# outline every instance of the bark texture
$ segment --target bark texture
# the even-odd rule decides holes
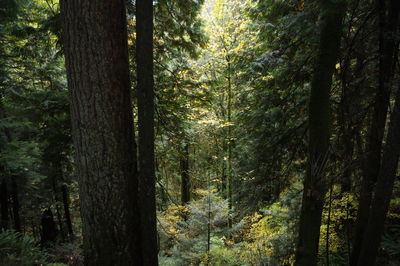
[[[85,1],[81,0],[65,0],[60,2],[63,22],[64,43],[69,91],[70,90],[72,127],[79,184],[84,243],[85,265],[142,265],[140,242],[140,219],[137,195],[137,178],[135,174],[133,121],[130,89],[125,2],[121,0],[110,1],[102,0]]]
[[[309,266],[313,266],[317,264],[318,249],[322,210],[327,186],[327,182],[325,174],[327,162],[329,155],[329,140],[331,132],[330,90],[332,81],[332,77],[339,52],[342,27],[342,22],[345,12],[346,1],[325,0],[320,2],[321,22],[319,52],[315,66],[311,88],[311,92],[309,104],[309,157],[308,168],[304,182],[304,187],[301,212],[299,224],[299,237],[296,252],[296,260],[295,265]]]
[[[156,210],[155,199],[155,171],[154,148],[154,88],[153,65],[153,0],[140,0],[136,2],[136,50],[138,113],[139,131],[139,188],[141,200],[141,224],[143,255],[143,265],[158,265],[157,246]]]

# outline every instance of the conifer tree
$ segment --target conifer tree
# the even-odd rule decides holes
[[[86,265],[141,265],[140,233],[137,177],[134,170],[134,140],[128,57],[125,1],[107,1],[103,0],[89,1],[68,1],[61,1],[61,11],[63,23],[64,43],[68,83],[71,99],[71,114],[75,154],[80,190],[81,212],[83,226],[84,250]]]
[[[317,265],[317,260],[321,220],[325,194],[327,190],[327,168],[329,157],[329,142],[331,129],[332,125],[330,105],[330,90],[332,82],[332,77],[339,53],[342,27],[342,22],[345,12],[345,8],[346,1],[338,1],[331,0],[327,1],[320,1],[321,22],[319,52],[317,57],[312,80],[308,114],[309,128],[309,147],[308,168],[304,179],[304,183],[302,205],[299,224],[299,235],[296,253],[296,265],[303,266],[310,266]]]

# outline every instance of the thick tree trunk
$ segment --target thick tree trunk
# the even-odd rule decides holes
[[[63,22],[64,42],[68,83],[71,100],[71,116],[80,194],[81,212],[84,242],[85,265],[143,265],[140,243],[140,227],[137,185],[137,178],[135,174],[133,121],[130,88],[125,1],[121,0],[110,1],[102,0],[85,1],[81,0],[65,0],[60,2]]]
[[[342,22],[345,12],[345,7],[346,1],[325,0],[320,2],[321,8],[321,31],[319,48],[319,52],[316,63],[313,76],[309,106],[309,157],[308,168],[304,183],[304,187],[301,212],[299,226],[299,236],[296,253],[296,261],[295,265],[308,266],[313,266],[317,264],[318,249],[322,211],[326,189],[326,167],[329,154],[329,143],[331,123],[330,102],[330,90],[332,81],[332,77],[339,52],[342,27]]]
[[[143,265],[158,265],[157,246],[156,210],[155,199],[155,176],[154,153],[154,89],[153,66],[153,0],[141,0],[136,2],[136,53],[137,75],[138,118],[139,126],[139,188],[141,201],[141,216],[142,222],[141,226],[143,253]]]
[[[360,192],[359,204],[356,223],[356,230],[351,257],[351,265],[357,265],[357,261],[360,251],[368,220],[370,216],[370,209],[372,198],[372,191],[380,170],[382,144],[385,128],[387,114],[389,103],[391,86],[394,70],[394,66],[396,50],[396,42],[394,38],[399,22],[400,1],[396,0],[390,0],[390,5],[387,7],[387,0],[378,0],[378,7],[380,24],[379,51],[379,84],[375,102],[374,110],[371,125],[369,130],[368,151],[367,157],[364,166],[364,172]]]
[[[379,176],[374,192],[374,197],[367,226],[365,232],[357,264],[359,266],[369,266],[375,265],[375,263],[381,238],[384,228],[384,224],[389,207],[390,202],[397,170],[400,152],[400,88],[397,93],[395,106],[391,116],[386,143],[382,158],[382,164],[380,169]]]
[[[9,218],[8,207],[9,209],[8,202],[8,191],[7,182],[4,180],[2,180],[0,188],[0,202],[1,214],[1,218],[0,231],[4,231],[8,229],[9,225]]]
[[[73,237],[73,229],[71,217],[70,213],[69,200],[69,196],[68,189],[66,184],[63,184],[61,188],[62,192],[63,206],[64,210],[64,214],[66,222],[66,224],[69,236],[72,237]]]
[[[185,144],[184,148],[183,153],[181,156],[180,162],[181,176],[181,204],[184,205],[190,201],[190,187],[189,166],[189,145]]]

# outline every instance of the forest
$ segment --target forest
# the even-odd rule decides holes
[[[231,265],[236,266],[337,266],[400,265],[400,173],[398,166],[400,151],[400,0],[52,0],[0,0],[0,266],[141,266]]]

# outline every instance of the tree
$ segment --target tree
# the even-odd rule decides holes
[[[364,266],[375,265],[379,246],[384,228],[385,220],[389,209],[389,205],[392,195],[394,183],[396,176],[400,154],[400,145],[399,141],[400,135],[400,90],[397,90],[396,101],[393,112],[392,112],[385,146],[382,157],[382,164],[379,173],[377,182],[374,191],[374,197],[371,208],[370,213],[357,263],[358,266]]]
[[[2,77],[0,84],[1,96],[0,149],[0,159],[3,167],[2,178],[8,184],[8,202],[10,206],[9,213],[15,225],[20,215],[20,223],[22,231],[31,230],[36,237],[39,233],[41,210],[52,207],[57,204],[53,199],[58,198],[52,187],[52,169],[47,168],[52,164],[45,161],[46,148],[55,147],[62,152],[63,165],[67,168],[70,164],[70,132],[69,105],[66,87],[64,61],[60,54],[56,29],[58,8],[52,1],[4,1],[8,2],[8,6],[0,6],[0,10],[8,16],[1,15],[2,19],[0,29],[2,35],[0,56]],[[62,225],[62,213],[57,212],[58,225]],[[19,215],[13,215],[13,210],[18,211]],[[73,180],[68,177],[68,184]],[[19,200],[13,202],[12,197]],[[16,179],[13,185],[11,179]],[[18,209],[14,203],[19,203]]]
[[[139,184],[141,215],[141,239],[143,247],[142,253],[144,265],[158,265],[156,214],[155,197],[155,177],[154,154],[154,88],[153,65],[153,0],[141,0],[136,3],[136,48],[137,82],[138,113],[139,131]]]
[[[180,161],[181,181],[181,204],[183,205],[187,204],[190,200],[190,186],[189,165],[189,144],[185,143],[184,145],[182,154],[180,156]]]
[[[87,265],[142,265],[139,230],[138,182],[134,169],[134,153],[135,155],[132,109],[130,93],[130,86],[125,7],[124,1],[99,1],[61,1],[61,10],[63,26],[64,45],[68,82],[71,100],[71,116],[76,163],[79,180],[82,222],[83,228],[85,261]]]
[[[318,249],[322,210],[327,186],[327,169],[329,154],[329,143],[331,126],[330,95],[330,90],[332,82],[332,77],[339,53],[342,28],[342,22],[345,12],[345,1],[320,1],[321,22],[319,52],[316,62],[311,85],[311,91],[309,103],[309,148],[308,167],[304,182],[302,205],[299,224],[299,236],[296,253],[296,265],[304,265],[311,266],[317,264]]]
[[[175,242],[174,255],[179,261],[180,265],[200,264],[201,262],[209,264],[213,262],[210,253],[211,249],[216,245],[220,245],[220,243],[213,243],[213,237],[220,236],[224,236],[228,235],[226,224],[226,217],[229,212],[228,202],[216,194],[214,190],[210,186],[207,190],[201,191],[201,198],[195,201],[191,201],[186,207],[186,215],[185,220],[172,224],[176,229],[177,235],[173,242]],[[168,225],[167,221],[163,221],[164,226]]]
[[[256,39],[243,54],[254,53],[254,57],[241,63],[240,71],[245,71],[241,78],[244,85],[235,98],[237,113],[236,139],[237,161],[236,169],[239,179],[236,196],[239,200],[240,209],[254,211],[264,204],[268,204],[279,199],[280,193],[291,186],[294,177],[300,179],[305,166],[306,148],[306,142],[304,138],[306,130],[306,103],[309,96],[309,85],[312,71],[311,60],[316,56],[317,44],[316,38],[317,32],[315,25],[316,13],[315,1],[305,2],[263,0],[258,2],[257,6],[250,9],[252,22],[259,31]]]
[[[209,43],[206,51],[203,52],[197,71],[205,73],[204,81],[212,93],[213,99],[213,104],[211,108],[212,113],[209,114],[209,121],[214,120],[217,127],[217,131],[212,133],[216,135],[218,144],[215,156],[219,159],[221,167],[218,173],[220,180],[221,193],[224,193],[229,203],[230,211],[234,206],[234,195],[235,188],[233,184],[237,182],[235,175],[234,162],[235,162],[236,118],[238,112],[236,108],[237,103],[236,99],[242,89],[246,88],[246,83],[241,77],[243,70],[247,67],[246,63],[250,61],[253,56],[253,49],[246,50],[245,47],[250,46],[256,39],[258,29],[252,24],[250,16],[250,10],[255,7],[252,1],[231,1],[220,0],[216,1],[210,1],[205,4],[202,14],[202,18],[207,20],[205,30],[209,37]],[[228,225],[232,226],[232,219],[228,218]],[[239,13],[244,15],[238,17]]]
[[[0,231],[7,230],[9,227],[9,196],[7,180],[6,176],[0,176],[1,181],[0,202],[1,213],[0,220]],[[8,21],[13,19],[16,15],[17,6],[15,2],[10,0],[6,0],[8,1],[3,1],[0,5],[0,38],[3,38],[5,34],[4,29],[5,25]],[[5,65],[4,61],[0,59],[0,113],[1,111],[0,118],[2,121],[5,117],[4,112],[4,108],[3,99],[5,91],[5,79],[6,74]],[[7,141],[0,137],[0,154],[4,148],[4,142]],[[5,173],[5,165],[2,163],[0,163],[0,169],[1,173]],[[4,56],[5,52],[2,44],[1,46],[0,51],[0,56]],[[6,129],[2,129],[4,133],[6,136]]]
[[[393,81],[396,57],[398,56],[398,42],[395,38],[398,31],[400,8],[399,1],[393,0],[394,1],[380,0],[377,3],[379,15],[379,66],[378,85],[375,97],[374,107],[368,137],[367,155],[364,165],[362,181],[360,191],[360,197],[357,215],[356,231],[351,258],[351,265],[357,265],[357,262],[363,241],[363,239],[370,215],[370,211],[373,194],[372,193],[381,168],[382,144],[385,132],[387,114],[389,106],[391,87]]]

